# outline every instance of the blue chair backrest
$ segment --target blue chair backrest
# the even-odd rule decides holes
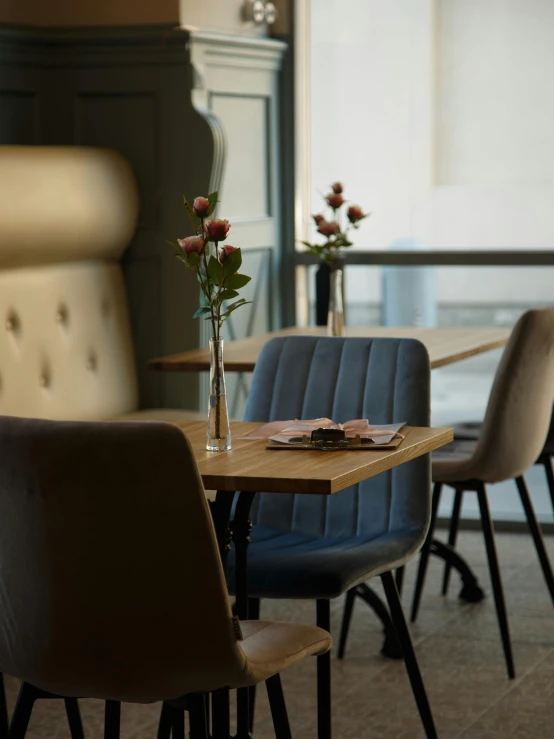
[[[404,421],[413,426],[428,426],[430,419],[430,366],[426,348],[417,340],[386,338],[348,338],[294,336],[274,338],[265,345],[257,361],[245,410],[244,420],[261,422],[327,417],[337,422],[366,417],[370,422],[378,424]],[[391,531],[411,531],[421,540],[428,526],[431,482],[430,455],[425,455],[331,496],[316,496],[264,493],[259,494],[253,509],[253,521],[269,527],[320,538],[377,537]]]

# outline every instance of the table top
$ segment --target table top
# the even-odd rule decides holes
[[[427,348],[429,355],[432,369],[442,367],[505,345],[510,335],[510,330],[506,328],[465,328],[459,327],[437,328],[393,327],[362,327],[346,328],[346,336],[409,338],[419,339]],[[263,345],[272,338],[278,336],[299,335],[326,336],[326,327],[292,327],[240,340],[225,342],[224,357],[226,371],[249,372],[253,370]],[[209,348],[201,348],[149,361],[150,369],[166,371],[209,371]]]
[[[192,421],[173,422],[181,428],[190,440],[205,488],[214,490],[233,490],[315,494],[332,494],[447,444],[452,441],[453,431],[449,428],[404,427],[402,431],[407,436],[396,449],[326,452],[307,450],[267,449],[265,441],[240,439],[244,435],[263,423],[234,422],[231,426],[233,448],[228,452],[206,452],[206,422]]]

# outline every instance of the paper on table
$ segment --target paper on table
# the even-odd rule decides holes
[[[275,442],[287,444],[299,443],[299,439],[303,436],[309,436],[312,430],[320,428],[334,428],[344,430],[347,438],[353,438],[358,437],[370,440],[375,444],[387,444],[393,439],[405,422],[381,425],[376,424],[370,425],[367,419],[356,419],[348,421],[343,424],[334,424],[328,417],[310,420],[280,421],[266,424],[241,437],[242,439],[261,440],[269,439]]]
[[[321,428],[331,428],[335,427],[332,421],[326,418],[303,421],[296,420],[278,421],[271,422],[257,428],[241,437],[241,439],[258,440],[265,440],[276,434],[280,433],[289,427],[294,424],[301,424],[303,429],[310,432],[314,429]]]

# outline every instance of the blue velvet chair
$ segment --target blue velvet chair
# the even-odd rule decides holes
[[[257,494],[252,511],[253,526],[248,554],[248,588],[255,611],[261,598],[316,599],[318,626],[330,628],[330,600],[376,576],[380,575],[427,737],[436,737],[433,720],[392,574],[420,550],[429,524],[431,492],[430,462],[428,454],[329,497],[266,493]],[[276,338],[265,344],[256,365],[243,419],[260,422],[328,417],[337,422],[366,417],[373,423],[405,422],[415,426],[429,426],[430,405],[430,367],[426,349],[420,342],[408,339],[326,338],[293,336]],[[318,657],[318,718],[320,739],[330,738],[330,656]],[[229,557],[229,586],[234,587],[234,556]]]

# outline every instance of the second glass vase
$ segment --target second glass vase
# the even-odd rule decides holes
[[[334,259],[330,264],[330,288],[327,327],[327,334],[330,336],[344,336],[345,332],[343,295],[343,262],[339,259]]]
[[[231,437],[227,403],[223,356],[223,339],[217,339],[211,338],[209,342],[210,350],[210,389],[208,415],[207,439],[206,450],[211,451],[226,451],[231,449]]]

